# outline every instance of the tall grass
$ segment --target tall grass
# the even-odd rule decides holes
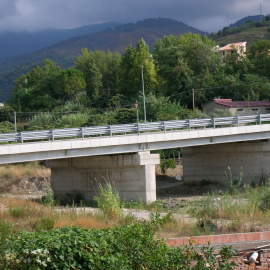
[[[248,187],[237,193],[235,189],[232,195],[231,191],[222,196],[210,195],[206,198],[197,202],[194,207],[189,209],[189,214],[197,219],[197,225],[207,232],[242,232],[259,230],[264,225],[269,224],[270,220],[270,198],[268,202],[265,198],[269,198],[270,191],[269,187],[262,187],[252,188]]]
[[[102,211],[105,216],[109,218],[117,218],[121,216],[122,215],[121,202],[119,194],[113,188],[111,184],[107,183],[105,186],[99,185],[99,187],[98,196],[95,197],[95,201],[96,201],[98,206]]]

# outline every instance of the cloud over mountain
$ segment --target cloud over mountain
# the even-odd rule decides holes
[[[246,15],[251,15],[259,13],[260,0],[162,0],[67,0],[0,0],[0,31],[9,30],[15,31],[24,30],[30,31],[51,28],[71,28],[87,24],[98,23],[106,21],[133,21],[145,18],[154,17],[165,17],[177,19],[204,30],[213,31]],[[270,13],[270,1],[263,3],[264,13]]]

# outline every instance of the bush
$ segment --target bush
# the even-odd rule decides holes
[[[101,209],[103,213],[106,217],[111,218],[119,217],[121,214],[121,201],[119,195],[116,191],[114,191],[111,185],[112,184],[107,184],[103,187],[101,184],[99,187],[99,195],[95,197],[95,201],[97,202],[97,206]]]
[[[259,200],[259,209],[264,212],[265,212],[269,210],[270,210],[270,195],[269,191],[264,194],[262,196]]]
[[[42,196],[41,201],[43,205],[48,206],[53,206],[55,203],[54,196],[53,192],[48,192],[46,195]]]
[[[39,220],[38,220],[35,225],[34,227],[36,231],[41,231],[46,230],[44,231],[50,230],[54,228],[55,220],[52,218],[43,218]]]
[[[234,264],[229,261],[233,254],[231,248],[225,248],[221,250],[219,260],[212,249],[208,247],[200,249],[196,249],[191,247],[179,248],[169,248],[163,241],[154,239],[154,231],[151,223],[143,223],[125,226],[112,229],[100,230],[89,230],[77,228],[63,228],[49,231],[33,232],[23,232],[10,236],[6,243],[6,248],[0,255],[0,268],[7,270],[17,270],[36,269],[43,270],[47,269],[58,270],[63,269],[90,270],[113,270],[117,269],[122,270],[155,270],[159,269],[166,270],[183,270],[198,269],[202,270],[211,269],[229,270],[233,269]]]
[[[14,129],[14,124],[10,122],[6,121],[2,122],[0,122],[0,133],[6,133],[15,132]]]
[[[5,221],[1,221],[0,219],[0,254],[4,249],[4,245],[6,241],[6,240],[10,234],[11,234],[12,230],[11,224]]]
[[[166,170],[170,168],[175,169],[176,167],[176,161],[173,159],[165,159],[167,160],[162,160],[160,165],[162,173],[165,174]]]

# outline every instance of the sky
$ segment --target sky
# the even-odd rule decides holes
[[[125,22],[137,21],[146,18],[162,17],[176,19],[205,31],[215,31],[245,16],[259,14],[260,8],[260,2],[263,2],[263,14],[270,14],[270,0],[0,0],[0,31],[22,31],[20,30],[32,31],[55,28],[73,28],[85,25],[110,21]]]

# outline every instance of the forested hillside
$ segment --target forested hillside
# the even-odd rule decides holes
[[[217,44],[208,38],[197,34],[186,34],[181,36],[167,36],[156,42],[151,52],[146,42],[142,39],[134,46],[129,46],[122,55],[114,52],[91,51],[83,49],[80,55],[74,59],[72,67],[62,68],[54,62],[48,60],[17,79],[15,90],[10,101],[10,106],[1,110],[1,118],[10,122],[3,122],[5,130],[12,129],[10,116],[12,111],[17,111],[20,115],[24,112],[42,112],[31,118],[27,113],[28,125],[23,128],[30,129],[44,129],[61,127],[72,127],[137,122],[136,104],[138,104],[139,116],[143,120],[142,91],[142,80],[141,75],[143,70],[145,84],[147,115],[147,120],[156,121],[194,117],[202,116],[199,110],[191,111],[192,101],[192,88],[196,89],[196,108],[201,108],[203,104],[216,97],[231,98],[235,100],[270,100],[270,41],[260,40],[250,46],[247,56],[241,58],[235,53],[224,59],[214,48]]]
[[[217,41],[220,45],[224,45],[230,43],[243,41],[247,41],[250,44],[254,41],[261,39],[270,39],[270,17],[266,15],[262,20],[258,21],[252,21],[250,16],[242,20],[235,24],[225,28],[215,34],[211,35],[211,39],[212,38]]]
[[[90,50],[108,50],[116,52],[123,52],[128,45],[135,45],[140,38],[144,38],[148,44],[152,47],[158,39],[170,34],[179,35],[190,32],[193,33],[201,33],[200,31],[175,20],[158,18],[160,19],[149,19],[134,23],[127,24],[93,34],[87,35],[69,40],[39,51],[35,53],[0,63],[0,92],[1,90],[0,100],[5,100],[10,96],[10,92],[13,87],[12,83],[18,76],[32,68],[33,66],[41,63],[45,59],[50,59],[64,67],[71,66],[75,57],[78,56],[82,48],[87,48]]]
[[[43,48],[45,48],[59,42],[76,37],[81,36],[87,35],[109,29],[119,25],[121,23],[111,22],[106,23],[94,24],[72,29],[66,29],[46,30],[31,32],[19,31],[21,32],[6,32],[0,33],[0,61],[11,57],[13,58],[17,56],[25,54],[32,53]]]

